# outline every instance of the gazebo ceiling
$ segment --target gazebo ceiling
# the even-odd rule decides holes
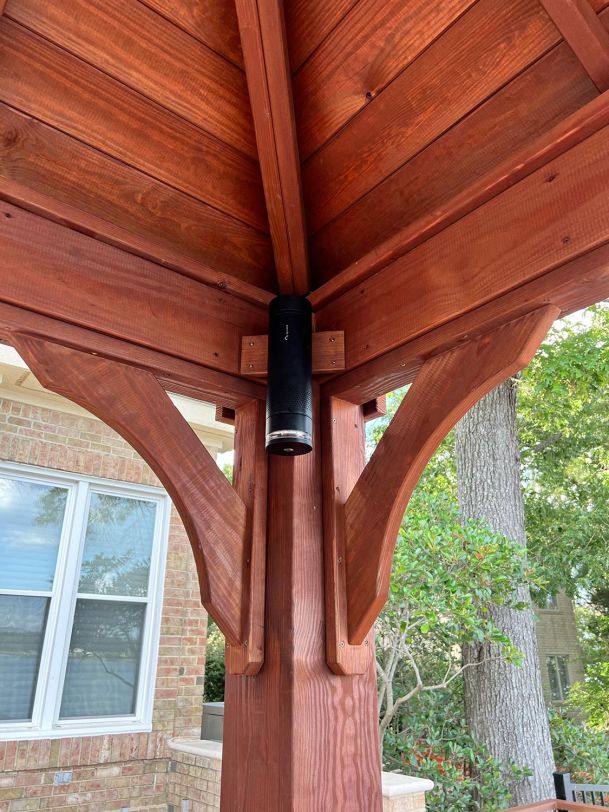
[[[345,331],[348,370],[365,365],[424,334],[521,289],[509,313],[551,300],[557,278],[548,273],[609,241],[606,189],[609,178],[609,100],[609,0],[335,0],[257,0],[0,0],[0,196],[22,214],[2,247],[22,269],[22,280],[5,284],[0,300],[48,315],[152,348],[163,342],[170,354],[239,375],[237,337],[264,330],[265,306],[277,291],[309,293],[320,329]],[[59,289],[35,291],[36,273],[59,255],[87,257],[87,268],[72,268],[84,291],[111,279],[112,301],[103,317],[80,293],[68,302]],[[149,325],[133,319],[139,290],[159,313],[179,308],[180,337],[169,326],[147,339]],[[197,312],[213,313],[219,324],[206,349],[197,349]],[[565,312],[587,298],[562,291]],[[594,294],[606,295],[607,281],[600,270]],[[128,308],[127,318],[116,314],[118,301]],[[524,288],[544,275],[534,294]],[[498,322],[509,311],[495,303]],[[577,267],[566,273],[573,286]],[[585,261],[605,268],[597,256]]]

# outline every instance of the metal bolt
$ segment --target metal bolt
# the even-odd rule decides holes
[[[331,338],[330,336],[330,342],[333,343],[337,340],[336,339],[333,335]]]
[[[255,346],[255,342],[251,341],[249,343],[250,348],[251,347]]]
[[[248,647],[248,644],[249,642],[247,638],[244,642],[244,647]]]
[[[249,363],[248,366],[249,368],[253,368],[254,364],[253,363]]]
[[[331,363],[332,365],[336,365],[336,361],[334,360],[332,360]]]
[[[340,644],[339,644],[341,648],[344,648],[345,647],[345,643],[344,641],[340,641]]]
[[[344,557],[340,556],[338,558],[338,562],[340,565],[343,561],[343,558]]]

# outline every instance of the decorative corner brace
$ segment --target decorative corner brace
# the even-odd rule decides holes
[[[234,490],[153,374],[141,369],[25,334],[12,333],[12,342],[43,386],[77,403],[100,418],[127,440],[151,467],[169,493],[186,529],[195,558],[203,604],[224,634],[229,645],[237,650],[246,648],[248,652],[230,660],[236,673],[256,673],[262,662],[262,629],[260,621],[260,607],[263,603],[264,575],[264,519],[266,492],[265,455],[255,454],[254,442],[260,444],[263,406],[256,400],[238,410],[237,422],[248,436],[242,448],[242,473],[237,476],[238,492]],[[247,633],[252,639],[253,647],[241,646]]]
[[[392,560],[400,523],[411,495],[425,466],[439,444],[460,418],[481,398],[501,382],[527,365],[559,313],[559,309],[550,305],[534,311],[426,361],[385,432],[381,441],[356,483],[351,479],[359,464],[347,462],[353,445],[345,441],[349,426],[357,419],[355,406],[331,399],[324,429],[330,438],[324,447],[324,453],[333,446],[340,448],[343,459],[328,460],[334,479],[326,488],[326,501],[334,500],[334,509],[326,529],[327,561],[327,587],[328,665],[338,673],[359,673],[361,648],[386,600],[390,582]],[[342,578],[346,595],[343,600]]]

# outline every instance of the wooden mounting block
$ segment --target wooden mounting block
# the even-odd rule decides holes
[[[331,373],[345,369],[345,344],[343,331],[324,331],[312,333],[312,360],[313,374]],[[263,377],[267,375],[268,346],[268,336],[263,334],[258,336],[243,336],[242,341],[240,370],[241,374],[250,377]]]
[[[363,450],[354,439],[361,419],[361,408],[335,398],[330,398],[324,421],[324,453],[326,461],[325,510],[327,653],[329,667],[338,673],[360,673],[365,667],[365,642],[387,598],[393,554],[401,520],[413,490],[425,466],[441,441],[468,409],[501,382],[527,365],[560,311],[556,306],[545,306],[430,359],[424,364],[367,465],[363,469]]]
[[[151,467],[170,495],[182,519],[191,544],[198,572],[202,602],[226,637],[230,650],[229,665],[232,673],[256,673],[261,667],[263,655],[263,629],[266,487],[266,456],[260,452],[264,442],[264,418],[262,401],[255,400],[237,409],[238,465],[234,490],[153,374],[147,371],[25,334],[12,333],[11,341],[43,386],[74,401],[103,420],[129,442]]]

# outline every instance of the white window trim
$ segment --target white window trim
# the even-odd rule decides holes
[[[169,532],[171,505],[169,497],[162,488],[100,478],[23,464],[1,461],[0,474],[68,487],[68,498],[47,622],[32,718],[29,722],[0,722],[0,741],[8,741],[57,738],[151,731],[163,598],[163,589]],[[135,713],[127,716],[62,720],[58,719],[78,588],[78,572],[84,544],[85,524],[91,492],[101,492],[148,499],[157,502],[157,514],[150,567],[148,599],[125,599],[148,603],[144,626]],[[67,596],[67,583],[73,584],[73,595]],[[0,590],[0,594],[5,593],[14,594],[14,590]]]

